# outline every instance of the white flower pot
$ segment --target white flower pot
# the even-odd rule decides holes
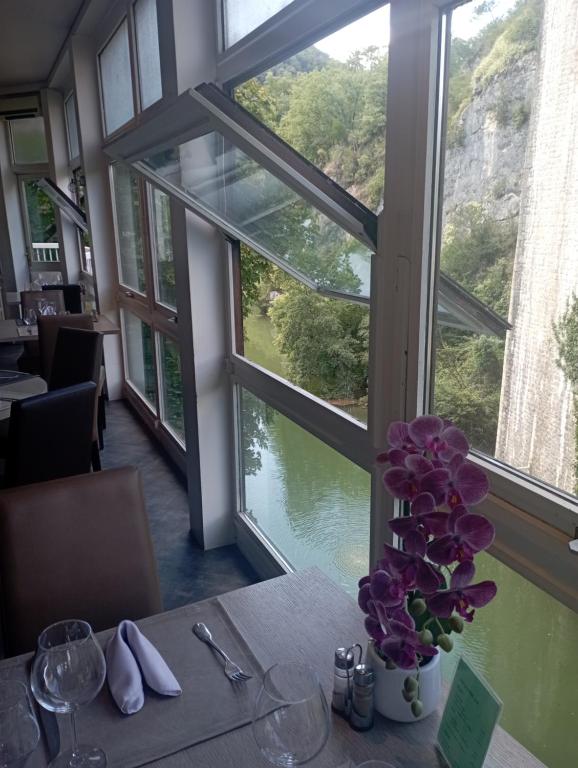
[[[415,670],[387,669],[385,662],[378,656],[374,648],[373,642],[369,641],[367,649],[366,662],[373,667],[375,677],[374,698],[375,709],[384,716],[397,722],[413,722],[424,719],[436,710],[440,699],[441,691],[441,674],[440,653],[432,657],[431,661],[421,668],[419,678],[420,690],[419,697],[423,705],[422,714],[416,719],[411,710],[411,704],[404,699],[402,693],[405,678],[409,675],[415,676]]]

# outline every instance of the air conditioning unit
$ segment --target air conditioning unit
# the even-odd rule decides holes
[[[0,96],[0,118],[9,119],[15,119],[33,117],[41,114],[40,101],[40,97],[38,93],[30,93],[28,94],[16,94]]]

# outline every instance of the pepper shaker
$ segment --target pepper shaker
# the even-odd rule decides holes
[[[356,730],[368,730],[373,726],[374,704],[374,673],[372,668],[366,664],[359,664],[354,668],[352,694],[350,716],[350,726]]]
[[[353,675],[354,663],[354,654],[351,648],[340,647],[336,649],[335,653],[334,668],[334,684],[332,700],[332,709],[338,713],[348,717],[350,704],[351,679]]]

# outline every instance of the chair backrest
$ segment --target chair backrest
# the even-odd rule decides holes
[[[38,318],[38,333],[40,353],[41,371],[41,375],[48,383],[50,376],[58,331],[60,327],[74,328],[86,330],[93,330],[93,321],[91,316],[87,314],[76,314],[72,315],[42,316]]]
[[[84,330],[64,327],[58,329],[49,381],[49,389],[53,390],[79,383],[89,381],[98,384],[100,377],[100,369],[102,361],[102,334],[92,330]]]
[[[27,310],[34,310],[38,318],[45,314],[49,316],[61,314],[65,314],[65,305],[63,293],[59,290],[50,289],[52,290],[40,290],[22,291],[20,295],[21,297],[21,304],[23,317],[26,317]]]
[[[97,387],[92,381],[20,400],[12,404],[8,434],[4,482],[6,487],[36,483],[90,471],[93,434],[93,420]]]
[[[41,630],[60,619],[81,618],[89,622],[96,632],[115,625],[122,619],[138,619],[162,611],[157,570],[138,471],[132,467],[126,467],[0,492],[0,597],[4,640],[7,656],[33,650]]]
[[[72,314],[78,314],[82,313],[82,297],[81,299],[82,290],[80,284],[69,284],[56,286],[48,284],[42,286],[42,291],[59,291],[62,293],[65,309],[68,312]]]

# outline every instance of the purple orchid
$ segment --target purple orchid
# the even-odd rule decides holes
[[[450,509],[462,504],[470,506],[477,504],[485,498],[489,490],[488,478],[483,470],[465,459],[459,454],[455,454],[449,462],[446,467],[435,468],[420,478],[420,488],[422,492],[430,492],[434,497],[437,504],[447,503]]]
[[[402,669],[414,669],[418,664],[417,654],[428,658],[437,654],[437,650],[431,645],[425,645],[420,642],[419,635],[415,628],[415,624],[413,620],[405,610],[399,609],[389,614],[381,604],[377,602],[376,607],[381,629],[384,636],[379,645],[381,653]]]
[[[445,422],[437,416],[427,415],[418,417],[408,424],[408,434],[413,443],[419,448],[429,451],[445,461],[449,461],[454,455],[458,454],[464,457],[469,453],[469,444],[463,432],[449,422]]]
[[[493,543],[495,532],[493,524],[483,516],[469,513],[465,506],[459,505],[451,511],[448,521],[449,533],[431,542],[426,549],[428,558],[439,565],[449,565],[454,562],[471,561],[476,553],[486,549]]]
[[[442,536],[448,532],[449,513],[437,510],[435,500],[431,493],[420,493],[414,499],[411,505],[411,515],[396,518],[388,522],[390,529],[397,535],[404,539],[412,531],[419,531],[425,535]]]
[[[388,544],[384,544],[384,558],[381,562],[390,570],[399,575],[403,581],[407,590],[417,588],[424,594],[430,594],[436,591],[444,580],[434,567],[424,559],[427,548],[426,540],[423,534],[418,531],[410,531],[405,538],[405,551],[397,549]]]
[[[450,588],[426,599],[427,607],[432,615],[442,618],[449,618],[455,609],[468,623],[473,620],[475,609],[486,605],[496,596],[497,588],[495,582],[488,580],[471,586],[471,582],[475,574],[475,567],[472,561],[465,561],[458,566],[452,574],[450,581]]]
[[[388,491],[396,498],[404,500],[412,500],[419,494],[420,488],[421,478],[425,475],[431,474],[434,469],[433,465],[429,460],[418,454],[406,454],[403,458],[403,464],[399,465],[393,466],[384,473],[383,480],[384,484]]]

